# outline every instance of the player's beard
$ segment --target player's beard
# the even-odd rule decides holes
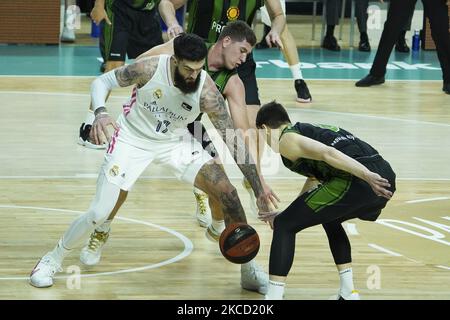
[[[195,81],[191,82],[186,81],[181,74],[178,69],[178,67],[176,67],[174,73],[175,86],[180,89],[183,93],[188,94],[194,92],[198,89],[200,81],[200,73],[197,77]]]

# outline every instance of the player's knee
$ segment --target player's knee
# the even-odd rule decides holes
[[[214,188],[211,189],[211,195],[214,197],[219,199],[225,197],[229,198],[231,197],[237,192],[235,188],[228,180],[224,179],[214,184]]]
[[[95,226],[101,225],[107,218],[109,214],[104,212],[95,211],[90,214],[88,219],[89,223]]]
[[[273,223],[274,230],[281,232],[292,233],[296,233],[306,228],[306,226],[304,226],[296,221],[292,221],[287,214],[281,214],[277,216],[276,216]]]
[[[107,219],[111,211],[110,208],[102,208],[98,206],[92,206],[89,210],[87,215],[87,219],[88,223],[94,225],[92,226],[101,225]]]
[[[126,63],[123,61],[107,61],[105,67],[105,73],[115,69],[123,66]]]
[[[322,226],[327,234],[329,234],[338,231],[340,224],[332,223],[323,223]]]

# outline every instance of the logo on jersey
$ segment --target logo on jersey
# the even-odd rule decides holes
[[[141,10],[151,10],[155,7],[155,3],[153,1],[149,3]]]
[[[184,102],[183,102],[181,106],[181,107],[187,111],[191,111],[192,110],[192,106],[191,106],[188,104]]]
[[[110,169],[109,174],[113,177],[117,176],[119,173],[119,166],[115,165]]]
[[[227,11],[227,16],[228,20],[232,21],[235,20],[239,17],[240,12],[238,7],[230,7]]]
[[[156,89],[153,93],[153,97],[156,99],[161,99],[162,97],[162,93],[161,89]]]

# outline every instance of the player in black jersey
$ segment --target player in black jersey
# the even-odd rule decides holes
[[[256,121],[257,127],[266,131],[266,140],[273,150],[280,153],[284,165],[292,171],[308,177],[300,195],[289,207],[279,214],[260,214],[260,219],[269,222],[273,228],[273,238],[271,247],[269,268],[270,280],[267,299],[282,299],[286,277],[293,263],[296,234],[306,228],[321,224],[327,233],[332,254],[340,275],[341,282],[339,297],[343,299],[359,299],[359,294],[354,291],[351,264],[351,249],[349,241],[341,223],[347,220],[354,218],[370,221],[375,221],[395,191],[395,174],[388,162],[371,146],[344,129],[332,126],[301,123],[292,124],[288,114],[281,104],[272,102],[263,106],[258,113]]]
[[[209,0],[194,0],[189,3],[189,14],[187,31],[196,34],[200,36],[210,43],[215,43],[224,27],[230,22],[238,20],[244,21],[251,26],[257,10],[265,3],[271,20],[272,28],[266,38],[267,43],[271,46],[276,46],[282,49],[283,45],[280,37],[285,25],[285,18],[279,0],[217,0],[213,1]],[[237,69],[238,74],[244,84],[245,92],[245,100],[247,107],[247,113],[250,127],[254,128],[255,119],[261,103],[260,102],[256,77],[256,63],[253,58],[253,54],[251,52],[247,57],[245,62],[239,65]],[[242,182],[251,199],[251,205],[255,202],[254,194],[245,178]],[[256,160],[259,164],[264,148],[264,144],[260,142],[257,144],[258,150]],[[176,9],[188,1],[185,0],[170,0]],[[203,207],[207,205],[203,200],[203,204],[198,200],[198,206]],[[256,214],[255,205],[252,205],[252,210]],[[165,16],[170,14],[163,12]]]
[[[244,84],[238,75],[236,69],[239,65],[243,64],[251,53],[256,41],[256,37],[252,29],[243,21],[235,20],[224,27],[216,43],[208,43],[208,53],[205,65],[205,69],[215,82],[219,90],[227,101],[231,115],[235,128],[247,133],[253,126],[250,125],[246,108]],[[196,216],[201,227],[208,227],[209,235],[218,239],[222,230],[217,224],[214,229],[214,220],[211,226],[210,208],[207,203],[207,198],[205,194],[199,190],[195,189],[194,192],[197,202],[197,209]],[[212,157],[217,157],[218,155],[205,129],[200,123],[201,115],[195,123],[191,123],[188,127],[189,131],[199,140]],[[139,57],[163,54],[172,54],[173,50],[173,41],[169,42],[151,49]],[[256,146],[257,142],[255,136],[250,145],[252,155],[256,160],[257,154]],[[261,176],[264,189],[269,193],[273,195],[273,201],[277,199],[276,195],[272,192]],[[252,199],[251,206],[255,214],[257,213],[256,206]],[[195,127],[197,133],[193,132]],[[260,170],[259,162],[258,165],[258,170]]]

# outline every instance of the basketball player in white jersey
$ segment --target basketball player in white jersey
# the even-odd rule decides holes
[[[53,285],[54,274],[61,271],[64,258],[79,244],[89,236],[96,226],[101,225],[115,209],[119,200],[133,185],[136,180],[150,163],[163,163],[181,180],[191,183],[205,192],[216,203],[215,210],[221,210],[227,225],[238,222],[246,222],[245,214],[235,188],[231,185],[222,167],[213,161],[211,157],[187,130],[186,126],[202,112],[207,114],[229,148],[243,174],[251,184],[257,198],[257,205],[261,212],[271,212],[269,196],[264,193],[255,164],[240,163],[237,159],[251,159],[241,136],[237,135],[227,138],[226,131],[234,129],[223,98],[217,89],[214,82],[203,70],[207,50],[202,38],[191,34],[183,34],[174,40],[174,56],[162,55],[139,60],[130,65],[119,68],[104,74],[96,79],[91,86],[91,94],[96,117],[91,132],[90,140],[97,144],[102,143],[105,135],[110,143],[97,182],[97,192],[87,212],[75,220],[59,241],[54,250],[48,253],[40,260],[31,273],[29,282],[36,287],[48,287]],[[109,115],[105,107],[105,100],[109,91],[116,87],[124,87],[135,85],[131,99],[116,123]],[[241,267],[241,284],[245,289],[254,290],[263,294],[267,291],[268,276],[252,261]],[[110,124],[116,129],[111,139],[107,128]],[[244,158],[236,154],[236,150],[244,150]]]

